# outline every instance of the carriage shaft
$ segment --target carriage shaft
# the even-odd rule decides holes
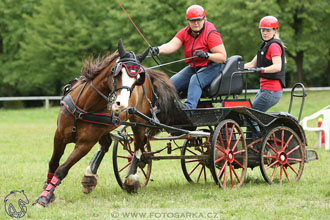
[[[209,155],[178,155],[176,156],[148,156],[147,159],[156,160],[173,159],[198,159],[205,160],[209,159]]]

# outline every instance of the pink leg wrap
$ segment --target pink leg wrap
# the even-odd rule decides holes
[[[54,173],[48,173],[47,177],[46,184],[49,184],[54,175]]]
[[[56,188],[56,187],[60,185],[61,181],[58,177],[54,176],[53,176],[51,180],[50,180],[48,185],[44,188],[44,190],[40,195],[36,201],[38,203],[44,206],[47,206],[49,202],[51,202],[52,197],[54,200],[54,192]],[[49,175],[48,176],[49,178]]]

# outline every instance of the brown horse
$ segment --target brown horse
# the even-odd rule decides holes
[[[141,88],[135,89],[129,101],[129,106],[134,107],[139,111],[148,116],[153,117],[161,123],[167,125],[185,124],[186,118],[180,107],[181,103],[177,94],[177,92],[174,86],[168,78],[166,74],[162,72],[154,70],[147,70],[146,73],[148,77],[144,85],[145,89]],[[147,136],[153,136],[160,131],[158,128],[148,128],[141,126],[134,126],[132,128],[134,135],[134,156],[125,178],[123,188],[129,192],[136,192],[140,187],[139,178],[139,174],[137,171],[142,154],[145,151],[148,140]],[[131,122],[147,123],[143,118],[133,114],[128,117]],[[115,106],[114,112],[119,111],[116,109],[126,108],[126,106],[121,102],[121,106]],[[156,119],[155,117],[154,110],[159,111]]]
[[[93,146],[98,142],[101,146],[100,150],[107,152],[112,140],[108,134],[119,125],[121,120],[127,120],[126,114],[118,114],[114,116],[111,111],[111,104],[124,89],[131,93],[135,85],[139,83],[139,78],[145,74],[141,71],[140,64],[148,54],[149,50],[136,57],[133,52],[126,52],[120,39],[118,46],[118,51],[113,54],[102,59],[92,60],[87,60],[82,69],[82,73],[83,77],[79,80],[62,100],[62,106],[59,113],[57,121],[57,127],[54,138],[53,154],[49,162],[49,169],[43,192],[37,199],[34,204],[39,204],[45,207],[56,198],[54,194],[55,189],[67,175],[70,168],[90,151]],[[75,142],[75,148],[68,158],[63,164],[59,165],[59,162],[64,152],[66,145],[71,142]],[[122,82],[122,77],[128,80]]]
[[[187,119],[181,109],[181,104],[175,88],[165,73],[159,71],[146,68],[145,73],[145,78],[143,86],[136,87],[131,94],[128,93],[123,90],[119,93],[112,107],[113,112],[119,115],[126,111],[130,107],[135,107],[140,112],[166,125],[170,125],[185,124]],[[142,154],[148,141],[146,134],[147,132],[151,136],[155,135],[160,130],[157,128],[147,128],[143,126],[133,126],[132,128],[134,135],[134,155],[124,182],[124,188],[129,192],[136,191],[139,187],[137,168]],[[102,160],[104,153],[100,149],[95,155],[90,163],[90,165],[87,169],[82,182],[84,192],[88,193],[93,191],[97,183],[98,176],[96,174],[97,169]],[[127,114],[130,121],[144,124],[148,124],[148,122],[134,114]],[[90,171],[90,167],[97,164],[96,169],[94,169],[94,177]],[[89,178],[89,181],[85,181]]]

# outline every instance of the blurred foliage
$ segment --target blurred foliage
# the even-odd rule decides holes
[[[118,39],[122,38],[126,49],[140,53],[149,46],[138,33],[116,1],[110,0],[73,0],[69,1],[61,0],[0,0],[0,96],[29,95],[61,95],[61,88],[69,80],[80,75],[80,70],[86,57],[103,55],[116,51]],[[258,26],[259,21],[263,16],[270,15],[276,16],[280,23],[280,35],[286,46],[287,69],[287,85],[292,86],[296,81],[301,81],[307,86],[330,86],[330,34],[329,30],[330,18],[330,7],[327,0],[304,0],[300,1],[290,0],[201,0],[197,3],[205,8],[208,20],[215,24],[222,36],[228,56],[240,54],[247,63],[254,57],[261,41]],[[155,1],[139,0],[120,0],[127,12],[143,34],[151,46],[157,46],[167,42],[183,27],[187,24],[185,17],[185,9],[196,2],[191,0],[159,0]],[[162,63],[183,59],[182,49],[172,55],[161,55]],[[186,65],[182,62],[161,69],[171,75],[169,70],[178,71]],[[250,88],[258,88],[258,80],[252,77],[249,82]],[[144,61],[144,66],[152,66],[156,64],[149,58]]]

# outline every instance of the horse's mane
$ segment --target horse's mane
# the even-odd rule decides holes
[[[186,123],[186,117],[180,107],[180,98],[179,98],[175,87],[169,79],[166,73],[148,68],[147,72],[149,75],[155,91],[158,97],[158,99],[154,101],[154,103],[160,111],[157,116],[161,123],[168,125],[182,124],[179,122]],[[150,129],[148,133],[151,135],[153,135],[158,132],[158,130]]]
[[[88,80],[92,80],[106,68],[117,58],[119,57],[119,55],[118,51],[117,51],[112,54],[103,56],[99,56],[95,59],[92,57],[86,59],[81,70],[82,75],[88,79]]]

